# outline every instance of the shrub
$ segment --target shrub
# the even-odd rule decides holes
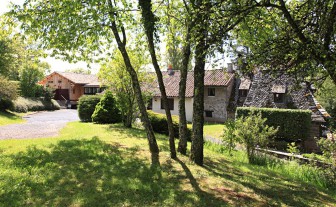
[[[164,114],[156,113],[152,111],[148,110],[150,111],[147,111],[148,115],[154,131],[155,132],[162,134],[169,135],[167,120],[166,115]],[[173,126],[174,130],[174,135],[177,139],[179,136],[179,117],[175,115],[172,115]],[[191,129],[189,128],[188,127],[187,132],[188,139],[190,142],[191,138]]]
[[[59,110],[60,108],[59,104],[54,100],[46,101],[42,98],[28,98],[20,97],[13,101],[13,105],[11,108],[12,111],[23,113],[30,111],[34,111],[53,110]]]
[[[264,108],[242,107],[238,107],[236,111],[236,118],[245,117],[252,113],[252,114],[261,113],[262,117],[268,119],[265,123],[266,125],[271,126],[275,128],[280,127],[276,134],[276,138],[286,140],[290,142],[294,142],[308,138],[311,126],[311,110],[302,110],[284,109]]]
[[[11,100],[7,99],[0,99],[0,111],[4,111],[13,107],[13,102]]]
[[[95,110],[96,105],[98,104],[102,96],[100,95],[83,95],[79,100],[77,108],[79,117],[82,122],[91,122],[92,120],[92,115]]]
[[[104,95],[100,100],[100,101],[96,106],[93,114],[92,115],[92,121],[96,123],[116,123],[121,122],[121,114],[119,109],[116,104],[116,101],[112,93],[113,92],[107,91]]]
[[[275,127],[271,127],[265,124],[268,119],[262,117],[260,112],[256,114],[252,112],[247,116],[241,117],[236,120],[235,125],[234,135],[236,140],[244,145],[247,153],[248,159],[250,163],[255,163],[258,158],[256,151],[257,146],[263,147],[261,148],[266,147],[269,141],[269,138],[275,135],[278,130],[273,128]]]

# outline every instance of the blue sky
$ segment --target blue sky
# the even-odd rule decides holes
[[[51,57],[47,57],[47,58],[43,60],[47,62],[51,65],[51,72],[56,71],[63,71],[67,69],[78,68],[82,68],[87,69],[87,63],[83,62],[80,62],[75,64],[71,64],[65,61],[57,59]],[[16,4],[23,4],[24,0],[0,0],[0,15],[10,10],[9,9],[10,2],[12,2]],[[92,73],[97,73],[98,71],[99,65],[95,64],[93,64],[91,65],[92,69]]]

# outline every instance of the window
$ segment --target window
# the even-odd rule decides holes
[[[174,100],[175,99],[171,98],[166,99],[168,100],[168,105],[170,110],[174,110]],[[161,101],[161,109],[165,109],[163,103],[162,98]]]
[[[242,97],[247,97],[248,91],[249,90],[239,90],[239,96]]]
[[[58,83],[62,83],[62,80],[58,80]]]
[[[73,89],[73,94],[75,94],[75,89]]]
[[[213,117],[212,113],[214,112],[212,111],[206,110],[205,113],[205,117]]]
[[[53,81],[48,81],[48,83],[53,83]]]
[[[150,99],[147,104],[147,110],[152,110],[152,103],[153,99]]]
[[[276,93],[274,93],[274,102],[277,103],[284,103],[284,94]]]
[[[208,88],[208,96],[215,96],[215,88]]]

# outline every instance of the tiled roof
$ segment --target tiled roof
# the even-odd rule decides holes
[[[77,84],[87,85],[92,87],[95,86],[99,86],[100,84],[100,83],[97,76],[96,75],[86,74],[81,74],[69,72],[54,72],[52,73],[44,78],[44,79],[38,82],[40,84],[45,84],[48,80],[51,77],[55,74],[57,74],[64,77],[65,78],[74,83]]]
[[[205,72],[204,83],[205,86],[222,86],[227,87],[233,80],[234,74],[230,73],[227,73],[220,69],[216,69],[218,70],[206,70]],[[162,72],[164,84],[166,89],[166,93],[168,97],[178,97],[179,95],[179,89],[180,73],[179,71],[175,71],[174,75],[171,76],[165,71]],[[193,71],[189,71],[187,75],[186,90],[186,97],[193,97],[194,89],[194,73]],[[151,84],[144,87],[143,88],[144,90],[149,91],[155,96],[160,97],[161,95],[157,81],[153,81],[155,82]]]
[[[240,83],[239,88],[241,90],[249,90],[249,89],[251,85],[251,80],[248,78],[242,78]]]
[[[56,72],[66,78],[72,82],[78,84],[84,84],[97,83],[99,82],[97,77],[96,75],[86,74],[82,74],[67,72]]]
[[[269,74],[260,72],[255,74],[250,90],[243,105],[243,106],[248,107],[260,107],[283,108],[287,108],[284,104],[275,103],[274,100],[273,93],[283,93],[284,89],[287,97],[292,104],[294,108],[308,110],[308,109],[312,111],[312,117],[314,121],[322,122],[324,115],[318,108],[315,102],[312,94],[305,84],[297,84],[294,79],[288,75],[283,74],[275,78]]]

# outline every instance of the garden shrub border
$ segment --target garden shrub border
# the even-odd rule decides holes
[[[280,139],[288,141],[294,141],[292,142],[308,139],[311,128],[311,110],[288,109],[268,108],[244,107],[237,107],[235,115],[236,119],[243,116],[247,116],[251,113],[254,114],[260,112],[263,118],[267,118],[266,125],[275,127],[279,127],[279,129],[275,136],[276,136],[276,139]]]

